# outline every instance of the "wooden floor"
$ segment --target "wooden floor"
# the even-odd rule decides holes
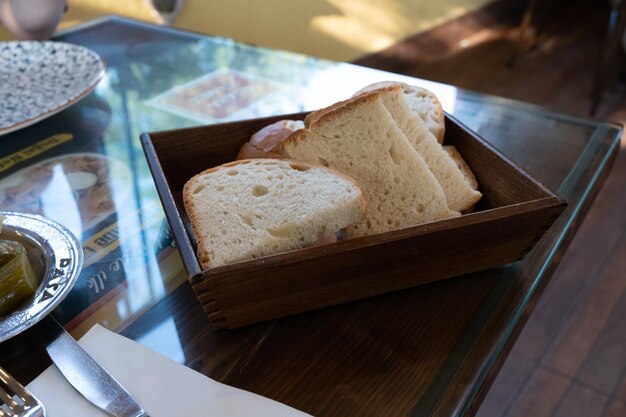
[[[623,137],[621,150],[610,176],[557,271],[528,322],[478,413],[479,417],[537,417],[548,416],[567,417],[626,416],[626,142]],[[556,2],[551,13],[547,15],[547,26],[537,48],[524,54],[514,67],[507,66],[513,47],[514,30],[501,20],[466,25],[449,36],[461,35],[466,41],[450,46],[450,39],[441,42],[441,31],[436,32],[431,46],[427,35],[408,41],[361,61],[365,65],[456,85],[463,88],[535,103],[570,114],[586,115],[589,109],[592,77],[608,17],[607,1],[574,2],[573,8],[562,6],[573,2]],[[626,124],[626,87],[619,84],[606,94],[597,116]],[[423,53],[438,50],[442,53]]]

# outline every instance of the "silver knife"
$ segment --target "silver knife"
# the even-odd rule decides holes
[[[136,402],[118,381],[113,378],[108,372],[75,341],[52,316],[48,315],[38,325],[40,336],[52,361],[70,384],[83,396],[93,404],[108,414],[115,417],[150,417]]]

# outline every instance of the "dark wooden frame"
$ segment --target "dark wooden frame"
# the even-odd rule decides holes
[[[474,212],[463,216],[389,232],[265,257],[202,271],[196,258],[193,238],[182,202],[182,188],[187,180],[202,170],[233,160],[241,145],[247,141],[252,133],[273,122],[284,118],[303,119],[307,113],[294,114],[185,129],[141,134],[141,139],[153,177],[195,293],[215,327],[232,328],[368,297],[516,261],[524,257],[566,206],[566,202],[539,183],[455,119],[446,114],[446,144],[456,146],[476,176],[484,196]]]

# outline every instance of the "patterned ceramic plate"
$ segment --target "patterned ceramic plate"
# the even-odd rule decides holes
[[[52,311],[67,296],[77,280],[83,263],[83,252],[79,241],[64,227],[40,216],[20,213],[0,211],[5,217],[0,235],[0,239],[4,239],[18,241],[23,244],[27,251],[36,276],[40,279],[39,286],[35,295],[10,314],[0,318],[0,342],[8,339],[31,327]]]
[[[97,54],[81,46],[59,42],[18,41],[14,42],[0,42],[0,135],[5,134],[38,122],[66,108],[90,93],[105,73],[104,64]]]

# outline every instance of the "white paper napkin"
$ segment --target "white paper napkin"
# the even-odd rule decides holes
[[[168,359],[122,336],[96,325],[78,341],[108,372],[122,384],[151,417],[171,417],[175,416],[198,417],[248,417],[252,416],[269,417],[303,417],[309,415],[277,402],[255,394],[219,383],[193,370]],[[43,402],[48,412],[48,417],[107,417],[106,414],[97,409],[75,391],[53,365],[28,385],[28,389]]]

